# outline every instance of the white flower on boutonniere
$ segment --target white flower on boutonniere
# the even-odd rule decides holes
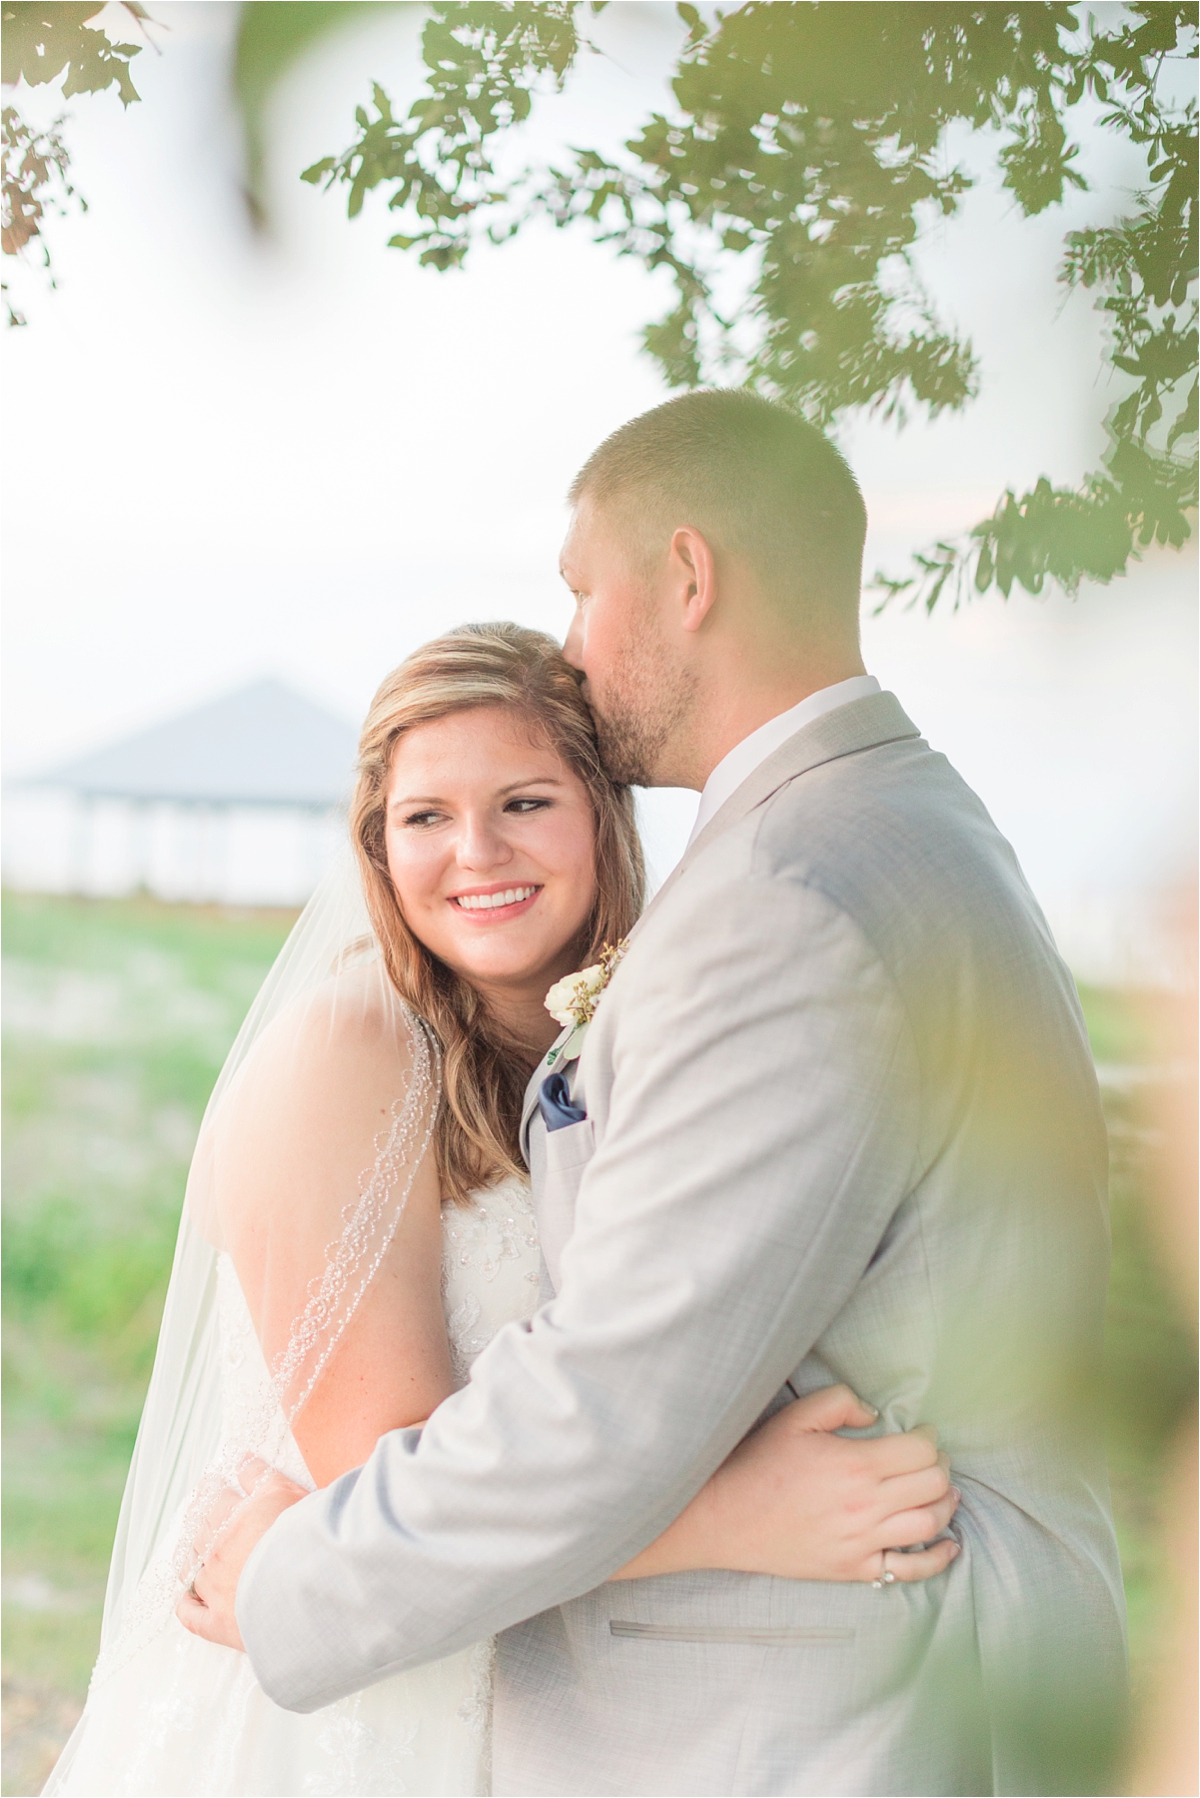
[[[544,1001],[545,1007],[552,1017],[564,1027],[571,1026],[578,1031],[591,1021],[601,994],[609,982],[627,946],[627,938],[615,945],[604,945],[599,963],[560,979],[551,987]]]

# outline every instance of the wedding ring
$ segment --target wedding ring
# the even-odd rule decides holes
[[[887,1561],[888,1550],[881,1550],[881,1576],[871,1582],[873,1590],[882,1590],[885,1585],[889,1585],[896,1582],[896,1575],[888,1568]]]
[[[188,1587],[187,1596],[199,1604],[203,1602],[197,1593],[193,1577],[193,1579]]]

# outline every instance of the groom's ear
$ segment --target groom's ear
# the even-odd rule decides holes
[[[682,624],[685,631],[693,632],[699,629],[711,612],[716,600],[716,577],[715,560],[710,546],[702,534],[692,526],[676,528],[672,535],[669,550],[669,561],[682,603]]]

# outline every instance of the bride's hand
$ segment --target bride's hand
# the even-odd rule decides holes
[[[719,1566],[804,1580],[873,1581],[887,1571],[898,1581],[922,1580],[944,1570],[960,1551],[951,1539],[883,1561],[885,1551],[933,1541],[945,1528],[959,1505],[945,1458],[938,1455],[935,1432],[926,1428],[869,1439],[848,1439],[830,1433],[841,1427],[865,1427],[875,1416],[846,1386],[833,1386],[787,1406],[743,1442],[718,1471],[709,1485],[710,1522]]]
[[[831,1433],[839,1428],[868,1428],[877,1415],[842,1384],[787,1405],[741,1443],[668,1531],[615,1577],[641,1577],[699,1567],[768,1574],[799,1580],[872,1582],[890,1573],[896,1582],[920,1581],[942,1572],[960,1552],[953,1539],[935,1542],[959,1506],[945,1457],[938,1455],[935,1432],[926,1428],[869,1439],[844,1438]],[[919,1543],[933,1545],[904,1554],[884,1554]]]
[[[243,1490],[236,1493],[227,1489],[220,1494],[205,1518],[195,1550],[204,1557],[190,1587],[175,1609],[177,1618],[191,1633],[224,1646],[244,1650],[234,1611],[239,1577],[252,1551],[281,1513],[308,1495],[306,1489],[254,1457],[247,1457],[240,1472]]]

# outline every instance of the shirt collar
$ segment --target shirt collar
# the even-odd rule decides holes
[[[838,707],[881,691],[878,679],[869,675],[859,675],[812,693],[798,704],[761,725],[731,749],[712,771],[702,791],[697,815],[688,840],[689,845],[724,803],[771,754],[804,726]]]

